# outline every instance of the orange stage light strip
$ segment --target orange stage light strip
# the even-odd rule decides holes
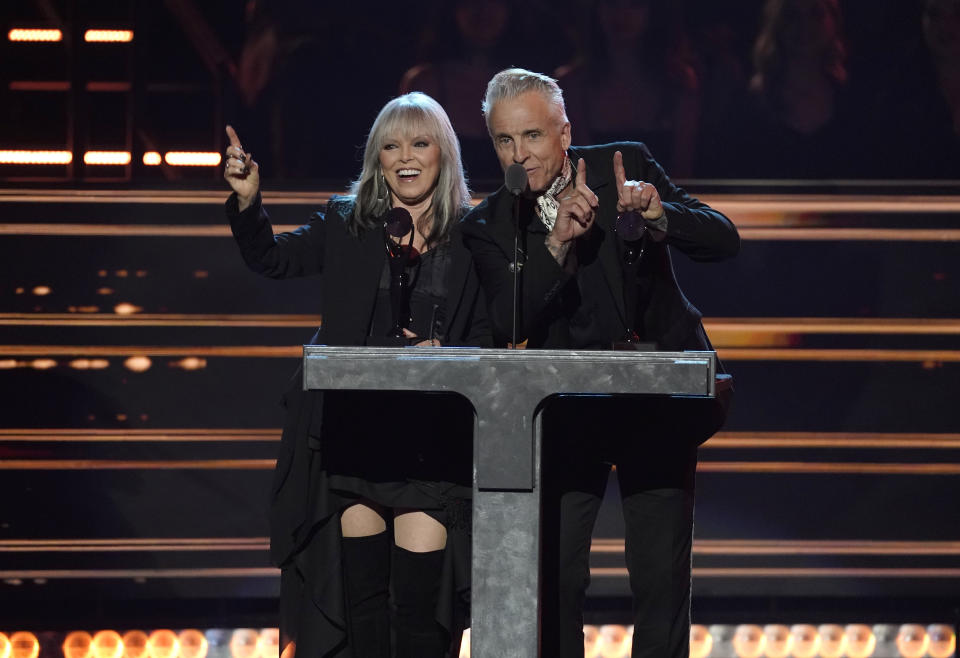
[[[85,31],[84,36],[84,41],[89,42],[122,43],[132,42],[134,37],[134,32],[129,30],[90,29]]]
[[[189,314],[149,314],[141,313],[125,315],[119,315],[107,313],[86,313],[50,314],[28,313],[0,313],[0,326],[109,326],[114,327],[145,326],[179,326],[202,327],[212,326],[247,327],[318,327],[323,319],[321,315]]]
[[[274,442],[280,440],[281,428],[268,428],[266,429],[177,429],[159,430],[123,429],[0,429],[0,442],[167,442]]]
[[[0,202],[29,203],[82,203],[103,204],[112,203],[133,204],[137,203],[174,205],[183,204],[216,205],[222,206],[228,194],[222,190],[181,190],[175,189],[159,191],[123,190],[27,190],[26,189],[0,189]],[[306,205],[311,207],[322,206],[335,194],[343,194],[342,190],[333,192],[270,192],[269,205]]]
[[[84,163],[88,165],[128,165],[131,161],[131,153],[128,151],[85,151],[83,158]]]
[[[14,570],[0,571],[0,580],[30,580],[43,579],[47,580],[66,579],[148,579],[223,578],[238,578],[261,577],[278,578],[281,570],[273,567],[253,567],[251,568],[206,568],[184,569],[115,569],[59,570],[28,570],[18,571]]]
[[[59,539],[12,539],[0,540],[0,546],[5,548],[22,546],[55,547],[66,545],[82,547],[119,546],[159,546],[180,545],[203,546],[238,545],[267,542],[269,538],[265,536],[242,537],[178,538],[148,538],[136,537],[114,538],[81,538]]]
[[[9,470],[208,470],[273,470],[277,460],[268,459],[173,460],[102,460],[80,459],[75,460],[59,459],[6,459],[0,461],[0,471]]]
[[[960,229],[892,229],[883,231],[872,229],[742,229],[739,234],[744,240],[815,241],[869,241],[918,242],[960,242]],[[171,224],[128,224],[124,225],[92,224],[23,223],[19,224],[0,224],[0,235],[79,235],[102,236],[118,235],[196,237],[218,237],[230,235],[230,228],[218,225],[190,226]],[[295,229],[298,225],[274,225],[274,231],[278,233]],[[156,200],[165,203],[178,203],[161,197]],[[223,205],[224,195],[219,195],[218,204]],[[218,159],[220,154],[208,154]],[[0,151],[0,159],[4,153],[10,151]],[[208,166],[196,162],[195,166]],[[182,203],[192,203],[192,201],[178,201]],[[50,164],[36,162],[28,164]],[[172,164],[167,157],[167,164]]]
[[[71,151],[61,150],[0,150],[0,164],[46,165],[64,165],[72,163],[73,155]]]
[[[86,83],[86,90],[90,92],[127,92],[131,90],[131,84],[128,82],[117,82],[95,81]]]
[[[728,555],[792,555],[796,554],[819,555],[960,555],[960,541],[948,541],[814,540],[795,540],[775,539],[771,540],[731,539],[721,540],[695,539],[693,543],[693,552],[699,554]],[[594,539],[591,546],[591,552],[613,554],[624,553],[624,539]]]
[[[700,461],[697,466],[697,473],[771,473],[877,475],[960,475],[960,463],[874,463],[852,462],[814,462],[732,461],[728,462],[716,461]]]
[[[820,334],[920,334],[931,335],[960,334],[960,319],[927,318],[914,318],[910,319],[892,318],[760,318],[743,317],[745,318],[705,318],[703,321],[708,333],[730,331]]]
[[[130,346],[46,345],[0,345],[0,355],[9,357],[24,356],[171,356],[297,358],[302,357],[302,346]],[[934,350],[806,349],[761,349],[730,348],[718,350],[719,357],[733,361],[815,361],[840,362],[844,361],[863,362],[960,362],[960,351]]]
[[[0,345],[0,356],[41,355],[45,356],[62,355],[89,356],[150,356],[155,357],[176,356],[232,357],[302,358],[302,346],[165,346],[124,346],[56,345]]]
[[[151,166],[159,166],[162,162],[162,157],[160,153],[156,151],[147,151],[143,155],[142,161],[144,165]]]
[[[740,348],[721,348],[716,351],[721,358],[733,361],[808,361],[843,362],[960,362],[960,350],[907,350],[885,349],[840,349]]]
[[[740,229],[743,240],[776,241],[867,241],[882,242],[886,241],[909,242],[960,242],[960,229],[837,229],[833,228],[811,229],[784,228],[780,229]],[[81,235],[100,236],[123,235],[195,237],[199,236],[216,237],[231,235],[229,228],[218,225],[126,225],[35,223],[18,223],[14,224],[0,224],[0,234],[33,235]],[[176,157],[171,160],[169,152],[165,157],[167,164],[179,166],[213,166],[220,163],[220,155],[216,153],[201,154],[210,161],[196,160],[192,162]],[[227,195],[219,194],[212,200],[202,197],[191,199],[180,199],[155,196],[153,200],[143,202],[166,203],[217,203],[221,206]],[[16,153],[23,154],[52,152],[0,151],[0,163],[43,164],[67,164],[70,160],[69,152],[55,152],[67,154],[65,162],[30,162],[18,160],[3,161],[3,154]],[[291,231],[299,225],[274,225],[275,232]],[[303,204],[304,199],[286,200],[286,204]],[[47,198],[46,202],[69,201],[73,199]],[[269,203],[280,205],[272,196]],[[128,200],[118,199],[118,202],[131,202]]]
[[[724,555],[925,555],[960,555],[960,542],[952,541],[813,540],[742,540],[738,539],[720,540],[697,539],[693,544],[693,552],[697,554]],[[0,552],[128,552],[151,551],[258,550],[268,546],[269,537],[243,537],[239,538],[145,538],[32,540],[28,539],[0,540]],[[595,538],[591,546],[591,553],[618,554],[624,551],[623,539],[607,539]]]
[[[7,87],[12,91],[40,91],[63,92],[69,91],[71,87],[71,83],[67,81],[11,81]]]
[[[219,152],[199,152],[170,151],[165,154],[164,160],[168,165],[175,166],[216,166],[221,163],[222,157]]]
[[[910,450],[923,449],[960,449],[960,433],[861,433],[799,432],[722,432],[715,435],[702,445],[701,448],[726,449],[754,448],[761,449],[791,448],[890,449]]]
[[[758,194],[754,195],[730,194],[706,194],[697,196],[700,200],[732,217],[741,213],[776,216],[787,214],[831,214],[918,213],[951,213],[960,212],[960,197],[944,195],[904,195],[895,197],[871,195],[836,195]]]
[[[960,555],[960,541],[891,541],[869,540],[700,540],[694,542],[694,551],[703,554],[770,555],[819,554],[840,555]]]
[[[700,199],[727,214],[740,226],[756,226],[781,227],[790,226],[809,227],[809,213],[836,215],[866,213],[902,213],[906,222],[913,221],[911,215],[919,213],[960,213],[960,195],[901,196],[897,197],[854,195],[753,195],[717,194],[713,195],[698,195]],[[225,194],[217,191],[168,190],[161,193],[132,190],[42,190],[8,189],[0,191],[0,201],[34,202],[68,201],[75,203],[197,203],[222,204]],[[279,191],[270,192],[270,204],[294,204],[323,205],[333,194],[343,194],[342,190],[326,191]],[[768,223],[761,224],[756,221],[772,211],[797,215],[782,217],[772,225]],[[483,195],[471,199],[475,205],[484,199]]]
[[[230,226],[225,224],[189,225],[134,225],[38,223],[17,223],[15,224],[0,224],[0,235],[76,236],[105,237],[117,236],[132,237],[232,237]],[[291,231],[299,227],[296,225],[273,225],[276,232]],[[219,206],[227,196],[221,195]]]
[[[755,568],[747,567],[739,568],[733,567],[725,568],[693,567],[692,572],[693,579],[702,578],[926,578],[931,579],[960,578],[960,569],[956,568],[782,568]],[[590,568],[590,574],[595,577],[628,577],[626,568],[611,568]]]
[[[30,570],[10,570],[0,571],[0,580],[28,580],[43,579],[47,580],[70,579],[158,579],[279,577],[281,570],[271,567],[252,567],[246,568],[147,569]],[[824,578],[828,577],[847,578],[960,578],[960,569],[954,568],[745,568],[703,568],[693,567],[693,578]],[[596,577],[627,577],[628,573],[625,568],[594,568],[589,571]]]
[[[960,433],[840,433],[818,432],[745,432],[721,432],[710,438],[702,447],[720,449],[761,448],[849,448],[864,449],[960,449]],[[0,428],[0,442],[271,442],[280,440],[281,428],[243,429],[174,429],[156,430],[134,429],[19,429]]]
[[[740,237],[745,240],[770,241],[903,241],[948,242],[960,241],[960,229],[892,229],[858,228],[753,228],[739,228]]]
[[[63,34],[61,30],[57,29],[45,29],[13,28],[8,33],[8,40],[12,42],[58,42],[63,40]]]
[[[246,551],[263,550],[269,548],[269,539],[265,537],[252,537],[248,538],[219,538],[197,539],[192,538],[154,539],[96,539],[20,540],[0,540],[0,553],[15,553],[20,552],[43,553],[114,552],[127,552],[160,551],[164,552],[183,551]]]

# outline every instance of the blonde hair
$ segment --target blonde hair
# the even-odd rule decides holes
[[[463,169],[459,142],[446,113],[437,101],[420,92],[412,92],[390,100],[380,111],[372,126],[364,149],[362,170],[359,176],[351,185],[351,193],[356,198],[353,213],[348,222],[348,229],[355,235],[378,226],[381,218],[392,206],[392,196],[381,171],[379,155],[388,138],[397,134],[409,136],[424,133],[437,142],[441,155],[440,172],[428,209],[418,218],[414,218],[418,226],[428,221],[432,224],[426,239],[430,245],[445,240],[453,226],[470,207],[471,198]]]

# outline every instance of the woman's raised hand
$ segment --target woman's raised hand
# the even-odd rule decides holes
[[[232,126],[227,125],[225,130],[230,142],[225,153],[225,162],[224,177],[230,186],[238,195],[239,207],[241,212],[250,206],[257,194],[260,184],[259,167],[250,154],[244,151],[238,136]]]

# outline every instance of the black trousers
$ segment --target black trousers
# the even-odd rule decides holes
[[[685,415],[705,411],[712,402],[691,399],[574,397],[553,400],[543,412],[543,615],[541,655],[562,658],[583,658],[582,607],[590,580],[589,560],[591,537],[613,463],[616,467],[625,524],[625,553],[633,602],[633,657],[684,658],[689,655],[691,562],[697,441],[685,438]]]

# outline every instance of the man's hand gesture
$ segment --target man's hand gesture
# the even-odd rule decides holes
[[[615,151],[613,161],[614,172],[617,184],[618,198],[617,208],[618,212],[633,211],[640,213],[645,220],[656,221],[664,215],[664,211],[659,194],[655,186],[647,182],[627,180],[623,162],[623,157],[621,151]]]

